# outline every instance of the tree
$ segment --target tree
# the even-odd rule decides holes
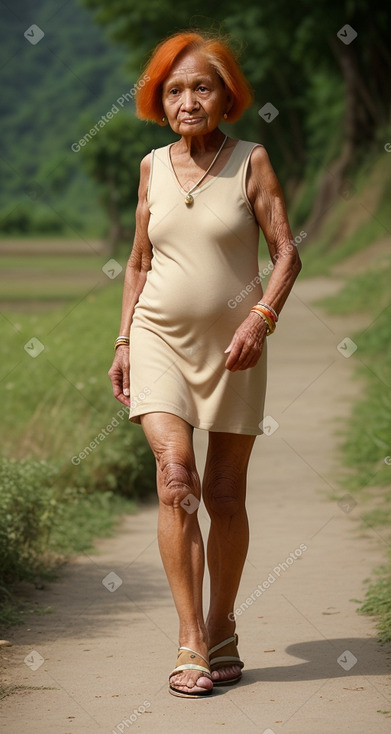
[[[139,171],[141,159],[153,148],[167,143],[167,131],[159,128],[161,143],[157,142],[156,131],[135,117],[134,113],[114,113],[116,116],[109,120],[106,125],[97,131],[80,151],[85,170],[99,183],[102,203],[106,210],[109,219],[108,248],[112,253],[120,242],[132,236],[132,210],[136,205],[139,180]]]
[[[304,0],[277,0],[262,4],[255,0],[242,0],[239,8],[236,0],[215,1],[212,11],[208,0],[190,0],[185,4],[173,5],[170,0],[152,0],[146,5],[140,0],[124,4],[122,0],[82,0],[83,4],[94,11],[96,19],[107,26],[112,38],[125,45],[128,50],[130,67],[138,73],[155,44],[175,31],[196,27],[208,30],[210,26],[229,33],[236,46],[243,49],[242,66],[255,92],[255,105],[234,129],[265,143],[280,177],[293,190],[310,166],[327,169],[314,204],[312,222],[319,220],[332,201],[361,151],[373,141],[379,128],[389,122],[391,94],[391,55],[388,49],[387,24],[389,13],[383,0],[343,0],[339,2]],[[328,81],[330,94],[329,105],[333,106],[333,118],[322,106],[322,95],[314,88]],[[269,101],[278,109],[278,114],[270,124],[258,114],[258,109]],[[340,98],[341,106],[333,105],[332,88]],[[320,104],[315,114],[310,104],[311,100]],[[338,151],[330,142],[330,135],[338,142]],[[317,146],[311,150],[310,141],[316,137]],[[314,123],[322,128],[314,137]],[[322,111],[327,124],[322,125]]]

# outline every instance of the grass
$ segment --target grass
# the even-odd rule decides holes
[[[15,311],[8,311],[0,322],[2,369],[4,432],[3,455],[19,460],[28,457],[57,463],[61,468],[61,491],[69,490],[68,501],[64,503],[63,525],[54,521],[50,534],[50,553],[84,552],[97,534],[111,532],[120,513],[130,507],[126,503],[149,491],[154,487],[154,471],[150,453],[140,431],[125,420],[76,468],[71,458],[78,454],[116,414],[118,406],[113,399],[106,374],[111,362],[113,334],[118,326],[123,273],[108,283],[99,280],[104,257],[43,256],[3,257],[9,300],[15,299]],[[364,528],[375,527],[388,534],[391,521],[390,467],[384,460],[391,452],[389,440],[391,433],[391,356],[389,288],[391,265],[380,270],[373,269],[351,278],[337,295],[321,305],[331,313],[346,314],[365,311],[372,315],[372,325],[363,334],[352,335],[358,346],[356,355],[359,366],[357,377],[363,386],[362,396],[355,406],[345,432],[343,449],[347,471],[340,486],[356,496],[365,508],[362,514]],[[302,276],[329,275],[333,266],[369,246],[391,229],[389,158],[384,154],[368,169],[368,162],[356,176],[353,195],[347,199],[342,198],[330,209],[318,238],[299,247],[304,265]],[[378,616],[379,639],[391,641],[391,560],[390,555],[368,582],[368,590],[359,612]],[[35,300],[53,299],[54,294],[64,302],[61,308],[41,313],[34,309]],[[35,359],[28,355],[24,347],[34,335],[45,347]],[[33,274],[35,290],[21,276],[26,269]],[[116,259],[125,265],[127,250],[124,246]],[[4,613],[12,618],[12,606],[5,597]],[[49,280],[62,274],[61,290]],[[368,197],[375,185],[379,191],[368,206]],[[83,531],[78,526],[81,515],[85,519]],[[29,310],[19,311],[21,303]],[[95,505],[94,496],[101,497]]]
[[[389,286],[391,279],[391,262],[381,270],[373,269],[351,278],[337,296],[317,303],[331,313],[348,314],[365,311],[371,315],[373,320],[368,328],[352,337],[358,348],[356,353],[358,365],[356,375],[363,387],[361,397],[354,405],[346,428],[342,449],[348,471],[341,481],[341,486],[359,499],[364,509],[361,513],[363,528],[378,528],[388,545],[387,559],[375,572],[373,578],[367,580],[368,590],[358,612],[377,616],[380,642],[391,641],[391,553],[390,548],[391,532],[391,446],[390,442],[391,432],[391,308]]]
[[[385,153],[375,161],[367,161],[357,173],[354,182],[354,189],[347,199],[340,197],[329,210],[315,240],[309,237],[299,249],[304,265],[301,277],[308,277],[330,275],[333,267],[352,255],[365,249],[373,243],[387,235],[391,230],[391,209],[389,205],[391,193],[391,176],[389,166],[389,159]],[[351,224],[357,222],[356,226]]]
[[[92,256],[57,255],[52,258],[46,255],[3,257],[4,277],[12,285],[15,308],[2,309],[0,320],[0,382],[2,389],[2,415],[4,428],[2,446],[0,508],[0,597],[2,601],[0,619],[5,626],[24,619],[13,591],[18,580],[33,582],[38,578],[54,578],[64,559],[74,553],[93,552],[94,538],[113,534],[121,514],[136,511],[137,501],[156,489],[153,457],[141,428],[129,423],[127,410],[114,399],[107,373],[113,357],[113,337],[117,333],[121,306],[123,272],[111,281],[101,270],[104,258]],[[60,304],[55,309],[37,307],[53,294]],[[53,276],[62,277],[62,288],[53,289]],[[93,447],[80,461],[78,456],[99,436]],[[27,349],[30,344],[42,344],[40,353]],[[105,428],[110,424],[115,427],[110,433]]]
[[[53,311],[41,313],[9,311],[0,321],[0,352],[2,365],[0,376],[4,392],[3,401],[6,439],[3,444],[3,454],[17,458],[28,456],[55,457],[76,453],[87,443],[89,436],[107,423],[120,407],[113,398],[107,374],[113,355],[113,336],[118,328],[122,283],[112,283],[104,288],[86,289],[78,299]],[[30,355],[23,347],[36,338],[43,346],[42,352],[36,357]]]
[[[43,302],[52,301],[56,303],[74,301],[89,289],[98,288],[104,288],[108,286],[108,278],[102,270],[109,258],[95,255],[46,255],[0,256],[0,277],[1,299],[9,304],[28,303],[33,307],[35,301]],[[115,258],[124,269],[127,260],[123,257],[118,256]]]

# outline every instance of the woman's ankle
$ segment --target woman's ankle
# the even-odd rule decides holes
[[[185,627],[180,629],[179,636],[179,646],[184,646],[191,647],[195,646],[202,647],[208,647],[208,633],[206,627],[204,629],[200,628]]]
[[[218,623],[210,623],[207,625],[208,633],[208,645],[209,649],[215,645],[218,644],[228,638],[234,636],[236,625],[235,621],[231,621],[227,616],[227,619],[222,622]]]

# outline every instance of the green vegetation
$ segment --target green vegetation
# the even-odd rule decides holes
[[[112,281],[100,271],[106,259],[92,256],[80,260],[83,274],[88,273],[95,285],[86,291],[79,287],[79,297],[69,302],[65,300],[63,306],[41,313],[34,310],[34,300],[15,301],[18,311],[4,311],[0,321],[2,402],[4,435],[0,465],[0,600],[2,607],[0,618],[4,624],[13,623],[17,618],[12,590],[14,583],[23,580],[33,582],[38,578],[53,578],[62,559],[70,554],[92,550],[94,537],[111,533],[121,513],[135,511],[136,502],[155,490],[155,472],[152,454],[140,428],[129,423],[128,410],[114,399],[107,373],[111,362],[113,335],[118,325],[122,287],[122,274]],[[18,258],[19,271],[24,274],[27,264],[41,298],[50,282],[50,267],[60,268],[60,261],[77,280],[79,257],[49,261],[47,256],[36,256],[33,269],[30,259]],[[24,348],[38,339],[44,348],[38,355]],[[15,259],[2,258],[10,275],[17,272]],[[64,277],[63,292],[73,279]]]
[[[352,338],[357,345],[356,359],[358,363],[356,374],[362,386],[361,396],[354,405],[344,433],[343,454],[349,472],[341,480],[341,486],[360,501],[362,528],[374,528],[388,545],[386,562],[376,570],[373,578],[367,580],[369,586],[366,595],[366,601],[360,605],[360,612],[377,616],[380,641],[391,641],[391,553],[389,545],[391,538],[391,442],[391,354],[390,323],[391,309],[389,287],[391,280],[391,258],[380,268],[374,263],[372,268],[349,279],[347,283],[335,297],[318,303],[331,313],[348,314],[364,312],[370,314],[372,320],[369,326]]]
[[[82,169],[79,154],[72,151],[71,145],[82,137],[113,105],[118,97],[132,87],[136,77],[124,70],[125,55],[122,50],[105,40],[102,30],[91,21],[91,15],[74,0],[54,7],[52,0],[37,0],[32,10],[29,0],[20,0],[13,6],[2,4],[0,10],[2,25],[5,30],[0,56],[0,79],[1,85],[0,112],[2,120],[1,152],[0,231],[7,233],[60,233],[67,236],[86,231],[100,236],[107,228],[107,221],[99,202],[99,194],[94,184]],[[33,22],[46,33],[41,41],[33,46],[23,35]],[[131,115],[132,103],[125,103],[122,114],[127,118]]]
[[[286,0],[267,4],[246,0],[238,6],[236,0],[217,0],[212,6],[205,0],[190,0],[184,5],[173,5],[171,0],[146,3],[136,0],[129,5],[121,0],[70,0],[53,11],[52,0],[35,0],[33,15],[28,0],[18,0],[16,8],[1,5],[2,20],[8,32],[4,34],[0,62],[2,134],[1,179],[8,187],[0,193],[0,231],[9,234],[43,233],[108,235],[111,243],[132,230],[131,212],[134,208],[140,159],[152,148],[171,141],[172,131],[135,119],[133,100],[123,96],[132,91],[148,56],[157,43],[174,32],[195,27],[228,35],[254,91],[254,103],[237,124],[224,126],[232,135],[264,143],[286,192],[295,229],[303,226],[314,207],[326,212],[345,180],[350,178],[362,156],[366,154],[389,121],[390,87],[388,83],[391,62],[387,49],[387,11],[380,0],[350,0],[337,7],[326,1],[301,0],[293,5]],[[343,20],[358,32],[359,53],[336,37]],[[46,35],[34,46],[23,36],[31,22],[38,25]],[[275,105],[279,114],[270,125],[257,113],[267,101]],[[332,190],[326,196],[323,186],[326,167],[334,171]],[[95,21],[107,27],[109,40]],[[87,134],[103,120],[92,137]]]
[[[333,267],[350,256],[364,250],[375,242],[388,235],[391,229],[391,209],[389,205],[391,193],[391,175],[388,155],[384,153],[383,144],[376,156],[372,153],[361,163],[347,189],[345,196],[339,195],[314,236],[309,237],[309,242],[304,245],[303,257],[305,261],[303,276],[330,275]],[[391,138],[391,129],[387,128],[383,133],[383,141]]]
[[[110,491],[89,492],[85,489],[64,486],[60,466],[51,462],[27,460],[11,461],[2,457],[0,461],[0,480],[2,490],[0,500],[0,584],[5,586],[18,580],[26,580],[32,582],[38,578],[53,578],[59,555],[66,555],[94,550],[92,541],[96,536],[110,534],[113,528],[113,520],[117,514],[134,510],[135,504]]]
[[[215,32],[228,36],[254,92],[254,103],[238,123],[224,126],[234,136],[261,142],[265,145],[285,190],[295,228],[301,227],[315,211],[319,222],[354,173],[358,163],[376,143],[378,133],[389,123],[391,92],[388,80],[391,69],[391,60],[388,52],[387,11],[382,0],[344,0],[337,5],[325,0],[299,0],[293,4],[288,0],[260,3],[253,0],[216,0],[211,8],[209,0],[190,0],[185,4],[173,4],[171,0],[161,0],[145,3],[141,0],[133,0],[131,7],[121,0],[80,0],[84,6],[93,10],[95,19],[106,27],[111,37],[126,50],[129,68],[140,71],[157,43],[176,32],[195,28],[207,33]],[[258,113],[266,103],[272,103],[279,113],[270,124]],[[346,23],[357,33],[355,42],[346,43],[338,33]]]
[[[388,51],[387,10],[381,0],[345,0],[337,6],[327,0],[261,3],[250,0],[218,0],[212,5],[204,0],[173,5],[171,1],[70,0],[54,10],[52,0],[35,0],[33,15],[28,0],[19,0],[14,8],[1,3],[0,11],[8,32],[3,35],[0,63],[2,132],[0,174],[8,189],[0,191],[0,231],[8,238],[40,234],[43,243],[54,233],[81,243],[89,236],[104,237],[123,267],[133,227],[140,159],[151,149],[171,141],[171,131],[135,119],[133,101],[119,102],[120,96],[132,89],[152,48],[163,38],[179,30],[196,27],[228,34],[255,93],[253,105],[236,125],[221,125],[227,134],[264,143],[286,194],[294,234],[304,228],[309,233],[300,249],[304,265],[302,276],[332,274],[333,268],[387,236],[391,228],[389,159],[383,144],[390,141],[391,58]],[[33,255],[3,258],[3,311],[0,321],[4,435],[0,468],[3,488],[0,503],[0,596],[3,622],[14,622],[14,603],[9,591],[15,581],[52,577],[61,557],[90,549],[94,535],[110,532],[120,512],[134,510],[135,501],[155,488],[154,463],[140,427],[128,424],[126,412],[114,401],[107,376],[119,315],[122,275],[109,282],[101,270],[108,256]],[[363,514],[363,524],[389,532],[391,517],[389,481],[391,364],[388,293],[391,265],[352,277],[337,297],[324,306],[339,313],[370,312],[374,327],[355,337],[363,395],[353,410],[343,445],[349,474],[342,486],[365,501],[377,497]],[[362,612],[379,614],[381,639],[391,639],[390,558],[371,582]],[[46,33],[35,46],[22,35],[33,22]],[[347,45],[336,34],[348,22],[358,34],[357,40]],[[279,110],[271,125],[257,111],[269,101]],[[85,145],[86,134],[111,111],[111,115]],[[117,46],[107,40],[95,20],[104,25]]]

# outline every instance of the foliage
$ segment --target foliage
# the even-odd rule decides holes
[[[379,632],[379,641],[382,643],[391,642],[391,560],[388,565],[384,565],[378,568],[375,577],[370,584],[366,594],[366,599],[359,609],[359,613],[378,617],[377,628]]]
[[[0,207],[0,232],[69,232],[76,229],[102,233],[106,223],[98,203],[96,190],[93,183],[82,170],[79,157],[70,146],[87,132],[82,118],[86,112],[95,123],[113,104],[117,97],[132,86],[132,80],[124,70],[124,52],[105,40],[102,30],[91,22],[91,15],[74,0],[53,5],[52,0],[36,0],[33,5],[27,0],[18,0],[13,5],[1,3],[0,14],[4,32],[0,55],[0,76],[2,91],[0,102],[2,125],[0,169],[1,178]],[[33,22],[46,33],[38,44],[32,46],[24,37],[24,32]]]
[[[155,125],[135,124],[132,101],[124,107],[122,122],[111,120],[83,150],[91,179],[82,168],[82,155],[71,149],[136,81],[155,43],[177,30],[192,27],[228,34],[255,91],[254,104],[237,124],[224,126],[235,136],[264,142],[290,203],[294,202],[298,227],[311,210],[320,173],[343,149],[348,135],[354,146],[370,144],[377,128],[389,120],[390,87],[388,83],[390,62],[386,33],[387,10],[381,0],[345,0],[341,5],[303,0],[293,4],[285,0],[260,4],[252,0],[245,0],[239,5],[233,0],[217,0],[212,6],[205,0],[190,0],[184,5],[173,4],[171,0],[152,0],[146,5],[139,0],[70,0],[53,11],[52,0],[37,0],[33,9],[27,0],[17,0],[12,9],[2,3],[0,10],[7,29],[0,52],[2,92],[0,111],[2,118],[1,178],[8,188],[0,196],[0,230],[6,233],[83,231],[98,234],[107,231],[107,217],[98,200],[101,195],[113,222],[113,207],[119,200],[119,220],[127,230],[131,223],[124,212],[135,209],[139,159],[151,148],[170,141],[166,133]],[[39,25],[46,35],[34,46],[22,36],[30,22]],[[347,46],[337,38],[337,31],[348,22],[359,35]],[[270,125],[257,112],[268,101],[280,112]],[[117,163],[124,169],[104,188],[108,167]],[[94,18],[107,27],[117,46],[106,40]],[[307,182],[304,201],[297,201],[302,182]],[[347,101],[353,100],[353,111],[347,119]]]
[[[44,552],[57,510],[57,501],[53,487],[53,482],[58,473],[53,466],[49,466],[46,462],[13,462],[1,457],[0,462],[0,583],[23,579],[32,580],[37,571],[37,558]]]
[[[111,489],[133,498],[142,496],[155,488],[153,464],[151,452],[140,427],[129,423],[127,409],[113,398],[111,386],[107,373],[111,363],[113,334],[116,330],[120,311],[122,284],[121,273],[113,282],[101,273],[104,259],[90,256],[90,267],[96,274],[96,283],[105,277],[107,287],[90,289],[84,298],[43,314],[11,312],[0,323],[3,390],[3,408],[4,438],[2,448],[4,455],[18,459],[28,458],[60,461],[61,467],[60,482],[89,491]],[[33,337],[41,342],[44,349],[33,359],[24,347]],[[76,457],[99,436],[94,449],[79,461]],[[35,277],[39,277],[40,261],[37,257]],[[18,265],[23,272],[23,258]],[[77,275],[77,258],[73,266]]]
[[[390,475],[390,467],[384,460],[391,452],[390,440],[391,432],[391,401],[390,397],[391,377],[391,355],[389,285],[391,277],[391,261],[380,270],[372,268],[351,278],[336,296],[318,303],[332,313],[347,314],[365,312],[370,314],[372,323],[360,333],[351,335],[357,345],[356,358],[358,380],[365,386],[358,401],[354,404],[350,419],[346,427],[344,447],[346,464],[355,471],[346,480],[350,489],[359,491],[369,486],[385,487],[384,501],[391,501],[391,495],[389,491]]]
[[[387,12],[381,0],[348,0],[337,6],[323,0],[314,4],[311,0],[300,0],[293,4],[285,0],[262,4],[246,0],[239,5],[233,0],[215,2],[212,9],[207,0],[191,0],[185,5],[173,5],[171,0],[156,0],[145,5],[136,0],[129,6],[118,0],[81,0],[85,6],[94,10],[96,19],[108,27],[112,37],[127,48],[130,69],[139,69],[156,43],[174,32],[188,28],[210,29],[228,33],[236,49],[241,50],[243,68],[255,92],[255,104],[247,116],[247,131],[266,144],[282,179],[286,182],[291,178],[302,178],[306,168],[316,168],[326,163],[337,149],[336,141],[341,141],[341,118],[346,90],[353,94],[361,124],[343,131],[343,136],[359,135],[359,129],[363,130],[363,138],[353,141],[368,143],[377,125],[385,123],[389,117],[390,89],[387,85],[385,68],[390,66],[386,33]],[[265,102],[272,102],[280,113],[271,124],[266,124],[256,112]],[[345,45],[336,34],[348,22],[358,34],[357,43]],[[356,94],[356,82],[360,83],[361,95]],[[236,129],[242,132],[246,126],[239,123]]]
[[[368,155],[358,168],[351,180],[351,190],[346,197],[338,195],[315,236],[310,237],[303,249],[303,276],[325,275],[331,272],[332,267],[342,262],[351,255],[363,251],[373,243],[387,236],[391,226],[391,210],[389,204],[391,188],[391,178],[388,159],[382,146],[380,155]],[[383,140],[390,138],[391,128],[383,130]],[[344,296],[342,292],[335,305],[338,309]],[[350,288],[355,288],[354,280],[344,292],[350,294]],[[368,278],[376,278],[375,273],[368,272]],[[329,308],[333,308],[334,301],[331,299]],[[294,214],[292,221],[301,218]],[[365,211],[366,217],[361,216]]]
[[[68,280],[64,279],[62,297],[67,283],[74,301],[43,313],[34,312],[34,301],[29,302],[27,311],[4,311],[0,322],[2,401],[4,432],[0,470],[0,619],[6,624],[16,622],[15,601],[12,594],[13,583],[22,580],[33,582],[38,578],[52,578],[61,556],[91,550],[94,538],[112,531],[118,514],[134,511],[136,501],[155,491],[155,467],[153,457],[141,428],[129,423],[127,409],[114,400],[107,372],[112,356],[112,336],[117,325],[121,299],[122,283],[110,280],[102,274],[103,258],[97,257],[48,259],[46,255],[42,257],[12,258],[8,265],[22,274],[27,271],[40,293],[51,287],[50,272],[68,272]],[[83,279],[90,269],[96,285],[82,296],[75,300],[74,282],[80,269]],[[43,351],[32,359],[24,348],[34,335],[43,345]],[[69,272],[73,266],[73,278],[69,279]],[[23,300],[14,304],[22,307]]]
[[[321,302],[322,306],[332,313],[347,314],[361,312],[369,313],[372,318],[370,325],[358,334],[353,334],[352,338],[357,345],[356,357],[357,363],[356,374],[362,385],[361,396],[355,403],[344,431],[343,454],[346,465],[350,470],[348,475],[341,478],[341,485],[360,498],[363,528],[382,526],[382,534],[389,531],[391,520],[391,493],[390,489],[391,451],[390,437],[391,433],[391,355],[389,285],[391,278],[391,261],[380,268],[373,268],[351,278],[341,292],[332,298]],[[379,567],[369,581],[364,601],[358,611],[378,617],[379,639],[383,642],[391,640],[391,556],[388,550],[386,563]],[[376,503],[365,507],[364,500],[370,501],[375,495]]]
[[[131,219],[129,210],[130,202],[136,203],[139,181],[140,160],[152,149],[168,143],[170,137],[165,129],[150,125],[140,121],[136,117],[118,113],[111,123],[101,130],[98,135],[92,138],[87,145],[81,149],[81,156],[85,169],[90,176],[98,182],[102,202],[112,226],[111,237],[112,244],[115,245],[129,233],[129,226]]]
[[[15,582],[23,581],[34,582],[39,578],[54,578],[57,566],[63,556],[78,552],[91,551],[94,537],[111,533],[119,513],[135,511],[135,503],[119,498],[110,491],[86,493],[79,489],[64,486],[59,465],[51,462],[29,460],[15,461],[1,457],[0,462],[0,598],[6,614]]]

